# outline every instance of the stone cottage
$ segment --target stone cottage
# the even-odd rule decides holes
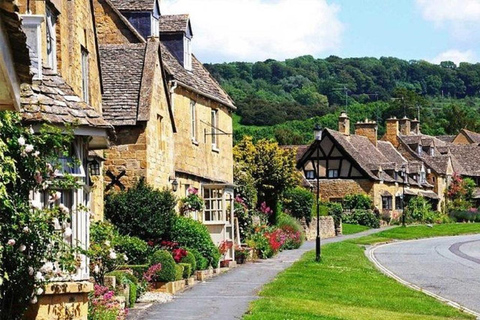
[[[59,177],[67,173],[75,177],[80,185],[80,188],[55,190],[59,196],[53,204],[58,205],[63,204],[68,208],[71,216],[72,235],[69,241],[87,249],[89,242],[89,232],[90,212],[77,209],[84,206],[92,211],[102,210],[103,196],[103,183],[101,176],[93,177],[89,168],[92,161],[99,157],[94,151],[108,148],[109,137],[113,132],[113,127],[102,117],[100,72],[98,62],[98,53],[92,7],[90,1],[85,0],[73,1],[64,0],[46,1],[25,1],[18,3],[22,13],[22,28],[26,35],[31,63],[30,71],[33,75],[32,83],[22,83],[20,89],[20,105],[24,122],[31,125],[36,132],[44,122],[61,128],[67,124],[73,125],[75,139],[72,144],[68,155],[59,155]],[[79,319],[86,319],[88,294],[93,285],[84,281],[89,279],[88,259],[80,254],[81,266],[72,281],[53,284],[48,284],[37,305],[31,309],[28,318],[42,317],[50,318],[54,309],[61,313],[57,317],[65,316],[66,304],[74,308]],[[32,199],[44,207],[52,205],[48,190],[33,194]]]
[[[366,194],[372,198],[374,206],[385,215],[398,219],[402,212],[402,197],[420,194],[430,199],[435,206],[438,204],[438,196],[433,190],[434,186],[426,180],[426,168],[421,161],[408,160],[388,141],[377,140],[377,124],[373,121],[366,120],[355,124],[355,134],[350,134],[350,121],[346,113],[341,113],[338,122],[338,131],[324,128],[321,140],[316,140],[311,146],[300,146],[297,150],[297,168],[304,172],[304,185],[315,188],[317,172],[320,180],[320,196],[322,200],[341,202],[345,196],[353,194]]]
[[[105,91],[103,96],[105,117],[115,125],[118,137],[111,150],[106,152],[105,168],[108,172],[107,183],[113,177],[118,187],[129,187],[142,176],[148,183],[158,188],[168,188],[174,191],[179,198],[185,197],[191,187],[197,189],[205,200],[206,209],[191,216],[207,225],[215,243],[234,239],[233,199],[232,113],[235,109],[234,103],[191,52],[192,28],[188,15],[162,16],[157,1],[145,1],[97,0],[95,4],[96,22],[101,55],[101,62]]]

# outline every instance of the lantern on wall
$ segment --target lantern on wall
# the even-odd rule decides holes
[[[100,162],[96,160],[98,159],[94,159],[90,161],[89,162],[89,171],[91,176],[99,176],[100,174]]]

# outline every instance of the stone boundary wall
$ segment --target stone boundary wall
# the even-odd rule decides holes
[[[329,216],[320,216],[320,235],[321,239],[336,237],[333,217]],[[315,240],[316,236],[316,228],[317,220],[315,216],[309,224],[308,228],[305,223],[302,223],[305,231],[306,240],[308,241]]]

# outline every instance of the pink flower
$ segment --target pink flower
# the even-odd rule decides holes
[[[7,243],[9,246],[14,246],[16,242],[14,239],[9,239]]]
[[[34,178],[37,183],[40,184],[42,183],[43,179],[41,174],[38,170],[35,174]]]

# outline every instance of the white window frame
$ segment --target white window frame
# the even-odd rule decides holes
[[[57,17],[47,5],[46,10],[46,43],[47,51],[46,49],[47,54],[46,61],[48,66],[55,72],[57,71],[56,43],[56,23]]]
[[[192,56],[191,43],[191,39],[190,39],[185,36],[184,37],[184,68],[189,71],[193,70],[192,69]]]
[[[60,168],[57,176],[62,178],[67,170],[68,175],[69,174],[75,177],[86,178],[86,174],[84,162],[86,161],[83,161],[84,157],[83,156],[84,152],[81,152],[81,146],[77,142],[72,143],[73,154],[65,157],[61,154],[58,158],[60,164]],[[74,168],[69,167],[68,163],[74,163]],[[69,168],[80,172],[68,172]],[[78,171],[77,168],[77,160],[78,162]]]
[[[226,213],[225,190],[223,187],[203,187],[203,196],[205,204],[205,208],[203,211],[203,220],[204,224],[215,223],[226,223]]]
[[[218,146],[218,129],[217,131],[218,125],[218,110],[216,109],[212,109],[211,112],[211,132],[212,150],[217,151],[219,151]]]
[[[82,83],[82,90],[83,100],[87,103],[89,103],[89,66],[88,62],[89,54],[87,49],[82,46],[81,47],[81,61]]]
[[[159,19],[156,17],[155,16],[153,12],[151,15],[151,36],[155,37],[159,37],[160,30],[159,27]]]
[[[197,144],[198,144],[197,137],[197,126],[196,107],[196,103],[194,100],[190,100],[190,106],[191,124],[190,128],[191,132],[191,139],[192,143]]]

